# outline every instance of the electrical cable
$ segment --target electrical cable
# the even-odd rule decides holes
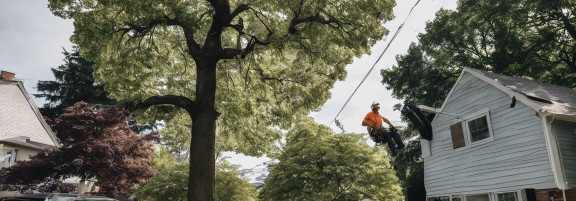
[[[398,27],[396,32],[390,40],[385,48],[373,65],[369,70],[361,81],[350,96],[346,101],[335,117],[331,122],[329,125],[329,127],[334,123],[340,114],[347,105],[351,99],[355,94],[371,73],[375,67],[376,65],[381,59],[386,51],[387,51],[391,44],[396,38],[399,33],[405,24],[407,20],[413,11],[415,7],[419,4],[421,0],[418,0],[412,7],[409,12],[407,16],[399,27]]]

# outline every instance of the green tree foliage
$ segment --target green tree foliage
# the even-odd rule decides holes
[[[117,107],[106,106],[102,107],[91,105],[81,102],[67,109],[65,113],[56,118],[51,126],[62,145],[57,148],[46,149],[31,157],[30,161],[21,161],[9,168],[0,169],[0,189],[18,188],[21,190],[25,188],[34,188],[36,184],[58,181],[72,177],[77,177],[84,181],[96,179],[96,185],[100,187],[100,193],[113,197],[130,195],[134,186],[147,180],[155,174],[151,166],[154,154],[151,135],[137,136],[127,123],[130,118],[128,110]]]
[[[465,67],[491,71],[497,73],[516,76],[530,76],[540,81],[574,88],[576,86],[576,4],[570,0],[554,0],[550,1],[528,0],[460,0],[456,11],[444,10],[437,12],[435,19],[427,24],[425,33],[419,35],[419,43],[411,45],[407,54],[397,56],[398,65],[386,70],[382,70],[383,82],[388,88],[392,90],[395,97],[414,101],[419,104],[439,107],[455,81],[460,71],[459,67]]]
[[[39,93],[33,95],[38,98],[45,98],[47,102],[40,110],[43,115],[50,118],[54,118],[65,112],[65,109],[74,105],[75,103],[83,101],[92,104],[102,104],[109,105],[115,102],[107,97],[108,93],[104,89],[102,85],[95,82],[93,75],[93,62],[90,62],[81,57],[77,49],[75,49],[71,52],[64,50],[65,64],[59,66],[51,69],[56,81],[38,81],[37,88]]]
[[[185,162],[181,162],[175,159],[171,153],[165,149],[162,149],[157,152],[157,156],[152,166],[159,174],[148,181],[148,182],[139,186],[134,193],[134,197],[144,201],[162,201],[166,200],[173,201],[185,201],[187,193],[188,173],[188,164]],[[237,166],[232,165],[222,159],[217,165],[216,170],[216,178],[214,200],[219,201],[253,201],[257,200],[257,191],[247,180],[240,177],[240,173]]]
[[[343,134],[335,135],[328,127],[316,124],[312,119],[307,119],[296,125],[289,131],[285,149],[279,158],[280,162],[272,168],[269,176],[266,180],[261,192],[260,199],[265,200],[361,200],[367,199],[372,200],[402,200],[401,189],[394,172],[389,163],[389,158],[378,149],[367,146],[362,140],[362,135],[352,134]]]
[[[426,193],[424,183],[424,171],[423,160],[421,157],[421,150],[420,143],[417,139],[412,141],[408,142],[406,147],[398,153],[397,157],[393,158],[392,164],[396,170],[396,174],[405,193],[406,193],[410,200],[426,200]]]
[[[288,127],[296,117],[308,114],[311,110],[318,109],[330,96],[329,90],[336,80],[342,80],[346,74],[344,67],[356,57],[369,53],[370,48],[388,32],[383,26],[384,21],[392,19],[393,0],[307,1],[261,0],[100,0],[50,0],[49,8],[60,17],[74,19],[75,30],[72,40],[77,43],[83,56],[94,62],[96,80],[104,84],[111,97],[120,101],[138,100],[137,108],[146,108],[156,105],[173,105],[183,109],[175,119],[182,119],[189,115],[189,121],[177,125],[191,127],[190,146],[190,177],[189,200],[212,200],[215,166],[216,139],[222,150],[231,150],[253,155],[261,155],[274,150],[273,142],[281,138],[280,129]],[[159,118],[157,109],[147,112],[144,116]]]

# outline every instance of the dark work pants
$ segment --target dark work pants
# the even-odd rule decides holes
[[[380,141],[384,141],[381,138],[383,137],[385,141],[386,141],[391,152],[396,152],[397,147],[396,146],[397,144],[399,149],[405,146],[402,141],[401,137],[398,132],[390,132],[390,130],[386,129],[381,126],[380,127],[376,127],[373,131],[376,135],[376,139]]]

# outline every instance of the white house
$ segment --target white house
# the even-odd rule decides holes
[[[0,73],[0,168],[9,167],[13,165],[18,161],[24,160],[28,160],[31,155],[34,155],[41,150],[51,147],[59,146],[57,139],[54,134],[46,123],[32,99],[24,87],[22,81],[14,80],[14,74],[2,70]]]
[[[423,151],[425,184],[428,200],[457,201],[518,201],[522,200],[555,201],[563,200],[576,201],[576,93],[573,89],[539,82],[526,78],[513,77],[472,69],[464,69],[440,109],[425,109],[425,111],[437,113],[431,123],[433,136],[432,140],[421,140]]]

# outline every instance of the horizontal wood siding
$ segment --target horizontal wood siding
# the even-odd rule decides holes
[[[434,138],[431,142],[431,156],[425,159],[425,183],[428,197],[434,196],[468,194],[488,192],[498,192],[528,188],[534,188],[538,189],[555,187],[554,179],[546,148],[546,144],[540,117],[536,116],[536,111],[517,101],[515,108],[510,108],[511,98],[503,92],[466,72],[456,87],[444,108],[443,112],[465,116],[486,108],[490,108],[490,116],[494,137],[494,141],[486,141],[454,150],[451,135],[450,126],[463,120],[447,115],[439,114],[433,124],[433,130]]]
[[[572,122],[563,121],[557,120],[553,120],[551,129],[553,133],[557,135],[558,141],[560,146],[559,147],[566,176],[567,181],[572,188],[576,188],[576,123]]]

